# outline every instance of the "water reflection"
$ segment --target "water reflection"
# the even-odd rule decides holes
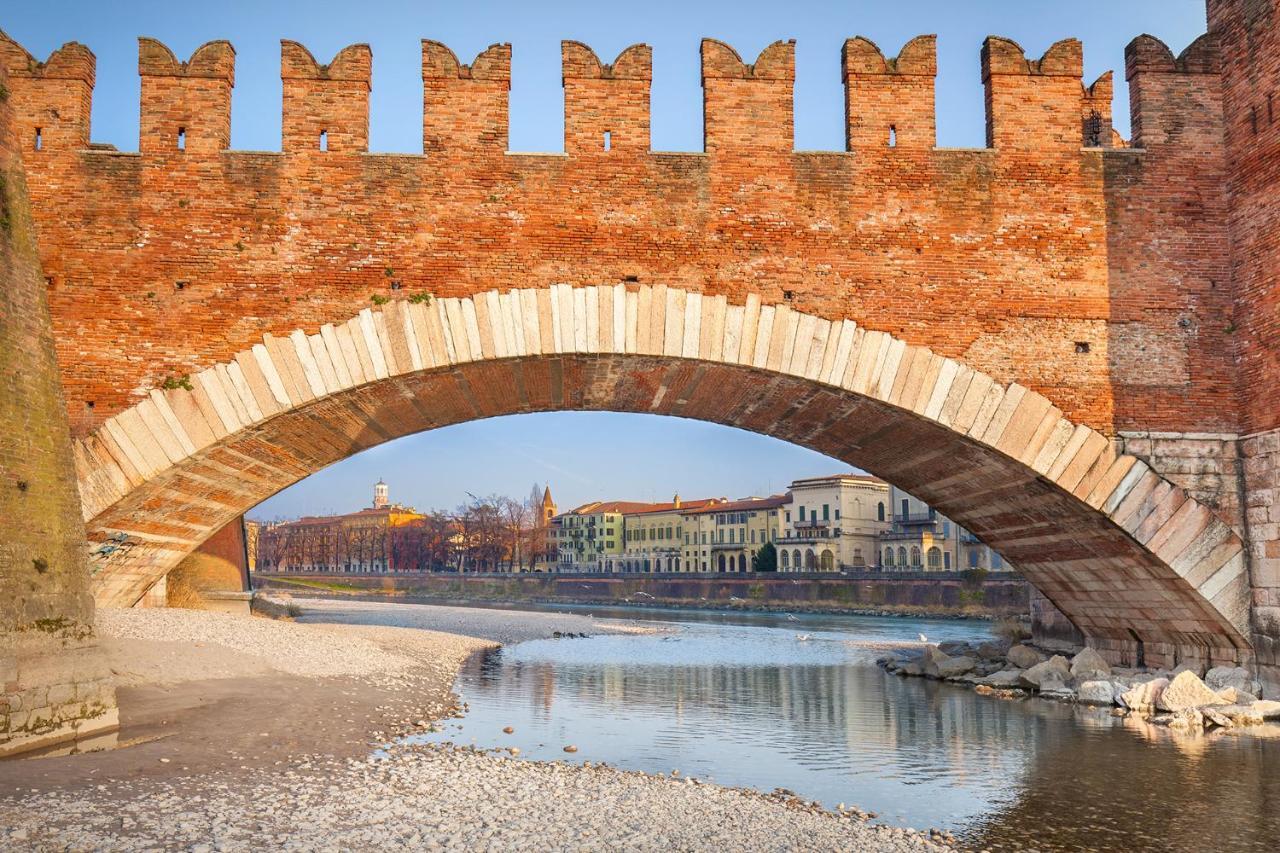
[[[533,759],[565,760],[564,744],[580,748],[573,760],[606,761],[623,767],[696,776],[766,790],[781,786],[830,805],[843,801],[878,812],[884,822],[951,828],[976,845],[1018,849],[1275,849],[1280,835],[1280,776],[1263,772],[1267,762],[1280,760],[1280,743],[1231,735],[1173,739],[1167,730],[1093,710],[1036,700],[1000,701],[946,685],[886,675],[873,665],[879,642],[910,640],[922,631],[939,640],[984,633],[975,624],[839,617],[803,617],[800,625],[775,617],[749,617],[746,624],[678,614],[663,635],[536,641],[499,650],[475,660],[459,677],[459,690],[470,704],[469,716],[430,738],[487,747],[514,746]]]

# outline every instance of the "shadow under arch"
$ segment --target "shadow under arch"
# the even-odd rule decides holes
[[[1209,510],[1095,430],[1066,420],[1046,397],[1016,384],[1005,386],[959,362],[847,321],[835,322],[750,299],[744,306],[675,289],[555,286],[462,298],[395,301],[309,335],[269,336],[251,349],[191,377],[190,388],[159,389],[75,444],[79,482],[94,555],[94,588],[98,603],[128,606],[207,537],[270,495],[353,453],[411,433],[493,416],[560,410],[613,411],[672,415],[737,427],[799,444],[870,472],[924,499],[1006,556],[1096,645],[1122,660],[1135,640],[1144,643],[1148,662],[1186,658],[1247,663],[1249,583],[1241,540]]]

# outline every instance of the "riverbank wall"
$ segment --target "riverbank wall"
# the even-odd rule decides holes
[[[651,574],[643,575],[543,573],[359,575],[333,574],[254,574],[254,585],[258,589],[344,595],[372,594],[450,602],[519,603],[576,603],[622,605],[659,605],[727,609],[870,613],[988,618],[1023,617],[1029,612],[1030,585],[1017,575],[984,575],[959,572],[884,574],[880,573],[814,574]]]

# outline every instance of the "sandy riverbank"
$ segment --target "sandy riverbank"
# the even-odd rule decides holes
[[[451,683],[466,656],[497,643],[551,636],[646,630],[638,625],[580,615],[390,604],[297,601],[305,613],[298,623],[179,610],[102,611],[99,626],[120,685],[122,749],[0,763],[0,842],[9,849],[384,849],[392,847],[518,849],[833,849],[905,850],[938,849],[921,834],[870,825],[799,803],[687,781],[562,763],[543,764],[438,747],[397,747],[375,756],[372,747],[452,712]]]

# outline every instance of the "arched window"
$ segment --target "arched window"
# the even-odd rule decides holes
[[[885,521],[885,504],[879,501],[877,511],[877,520],[881,522]]]
[[[894,553],[892,548],[886,548],[884,552],[884,566],[889,567],[894,567]]]
[[[912,546],[911,551],[911,563],[912,567],[921,567],[921,553],[919,547],[915,546]]]
[[[830,549],[824,549],[821,555],[821,571],[834,571],[834,555]]]
[[[790,565],[789,552],[783,549],[780,555],[780,568],[785,571],[789,569]]]
[[[905,547],[900,546],[897,551],[898,564],[902,567],[908,567],[909,563],[908,564],[907,553]]]
[[[726,572],[726,559],[723,553],[719,555],[718,563],[718,567],[720,572]]]
[[[811,571],[815,570],[817,567],[817,557],[815,553],[812,549],[807,549],[805,553],[805,564],[806,570]]]
[[[796,571],[802,570],[803,566],[802,557],[799,549],[794,549],[792,553],[793,567]]]
[[[942,555],[941,550],[937,547],[931,547],[927,553],[928,568],[931,570],[940,570],[942,566]]]

